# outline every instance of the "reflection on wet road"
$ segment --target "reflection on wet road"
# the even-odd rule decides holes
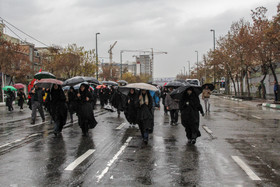
[[[155,129],[150,138],[148,145],[143,144],[138,127],[128,125],[122,113],[121,118],[117,118],[117,113],[112,113],[99,109],[94,112],[99,123],[96,128],[91,131],[89,137],[83,137],[77,122],[63,129],[62,137],[56,139],[52,133],[53,126],[49,122],[31,127],[26,112],[16,117],[1,111],[0,140],[0,186],[136,186],[150,185],[155,186],[277,186],[280,182],[280,153],[279,122],[280,118],[279,111],[269,110],[265,108],[249,105],[244,102],[231,101],[218,97],[212,97],[212,112],[201,119],[200,129],[202,136],[194,146],[187,145],[187,141],[184,129],[181,125],[175,126],[169,126],[169,117],[164,115],[162,110],[155,110]],[[23,120],[17,121],[20,117]]]

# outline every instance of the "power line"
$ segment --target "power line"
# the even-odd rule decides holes
[[[48,47],[50,47],[48,45],[40,41],[28,34],[23,31],[12,24],[7,21],[1,17],[0,18],[1,19],[5,22],[12,26],[13,27],[27,36],[36,41]]]
[[[21,40],[24,41],[24,40],[11,29],[6,25],[6,26],[8,29],[9,30],[14,34]]]

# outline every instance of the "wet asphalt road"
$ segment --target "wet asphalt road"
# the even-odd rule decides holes
[[[96,118],[99,124],[95,129],[91,130],[89,137],[83,137],[80,129],[77,123],[66,125],[60,138],[55,138],[52,132],[52,127],[48,120],[43,124],[38,116],[35,126],[30,125],[30,110],[26,108],[23,112],[18,112],[17,107],[13,113],[7,112],[3,106],[0,110],[0,186],[147,186],[247,186],[280,186],[280,123],[280,111],[253,106],[246,103],[226,100],[220,97],[213,97],[211,114],[201,118],[200,130],[202,134],[195,145],[188,145],[184,129],[181,124],[174,126],[169,126],[169,117],[165,116],[162,109],[155,111],[155,127],[154,132],[150,137],[148,145],[143,144],[138,127],[131,127],[126,121],[122,113],[119,119],[116,113],[108,112],[97,107],[95,111]]]

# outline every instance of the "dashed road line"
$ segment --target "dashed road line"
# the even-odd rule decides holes
[[[123,152],[125,150],[129,143],[132,139],[132,137],[128,137],[128,138],[124,144],[120,149],[114,156],[107,164],[107,167],[102,171],[100,175],[97,176],[97,182],[99,183],[100,181],[105,175],[109,170],[112,165],[118,158]]]
[[[89,149],[89,150],[79,157],[73,162],[66,167],[65,170],[67,171],[71,171],[73,170],[87,158],[96,151],[93,149]]]
[[[127,123],[122,123],[121,125],[116,128],[116,130],[119,130],[123,128],[126,124]]]
[[[202,125],[202,127],[206,132],[212,139],[216,139],[215,138],[213,135],[213,131],[206,126],[207,125]]]
[[[231,156],[234,161],[241,167],[252,180],[258,181],[262,180],[250,169],[250,167],[237,156]]]

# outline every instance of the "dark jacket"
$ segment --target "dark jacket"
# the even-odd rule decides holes
[[[124,111],[126,103],[126,99],[125,95],[124,95],[120,92],[119,91],[115,91],[113,95],[112,96],[111,100],[112,106],[113,106],[120,111]]]
[[[45,95],[45,91],[42,90],[42,88],[38,88],[38,89],[32,88],[30,92],[29,93],[31,97],[31,102],[33,103],[34,101],[38,101],[39,103],[43,103],[43,96]],[[33,93],[31,92],[35,89],[35,93]]]
[[[26,96],[24,92],[19,92],[17,93],[18,101],[18,106],[21,106],[24,102],[25,99],[26,101]]]
[[[179,108],[179,101],[175,99],[171,98],[170,94],[167,94],[165,100],[165,106],[169,108],[169,110],[178,110]]]
[[[6,106],[12,105],[13,101],[15,100],[15,96],[14,91],[13,93],[10,89],[8,92],[7,90],[7,97],[6,102]]]
[[[72,86],[71,88],[70,86],[70,90],[66,93],[68,94],[68,101],[67,105],[68,103],[69,112],[72,113],[76,112],[77,110],[77,98],[78,100],[77,95],[77,93]],[[72,88],[73,91],[71,91]]]
[[[138,107],[137,114],[137,122],[142,130],[149,130],[153,128],[153,111],[152,113],[153,105],[153,100],[148,90],[147,93],[146,93],[148,97],[148,105],[144,103],[144,104],[141,105],[140,103],[140,99],[139,98],[142,93],[141,94],[141,90],[139,96],[138,94],[137,102],[136,106]],[[147,97],[144,95],[142,95],[143,98]]]

